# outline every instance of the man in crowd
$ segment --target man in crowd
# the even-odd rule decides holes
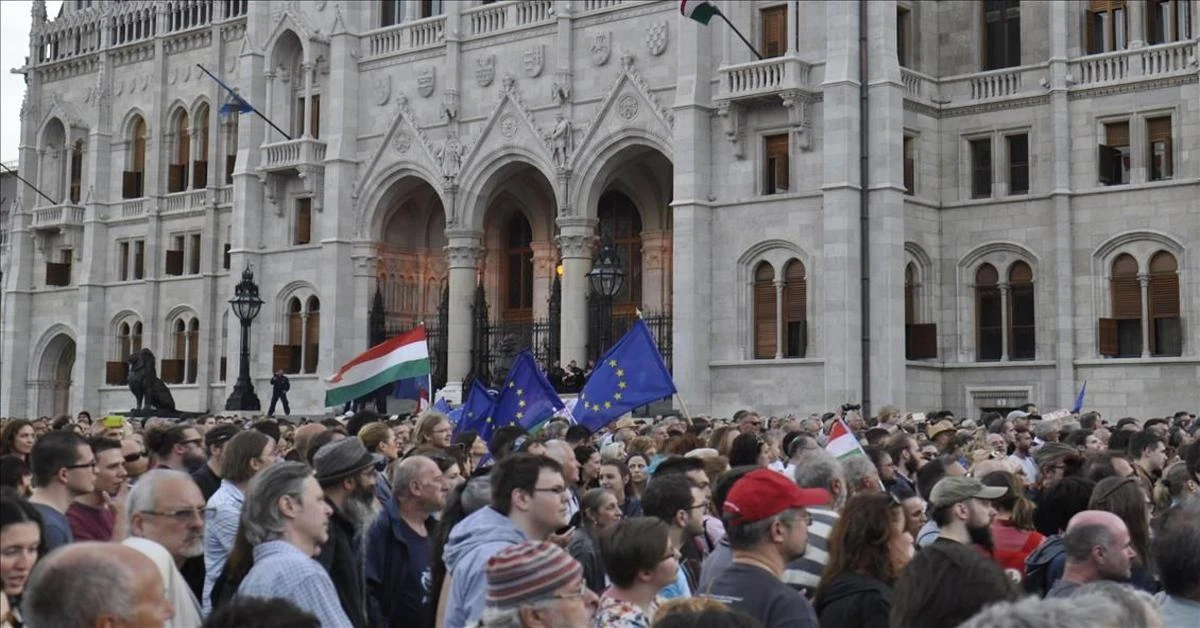
[[[1078,456],[1076,447],[1053,441],[1042,445],[1034,451],[1033,458],[1038,467],[1038,478],[1037,486],[1039,490],[1045,490],[1062,480],[1065,475],[1068,457]]]
[[[1014,453],[1008,458],[1012,463],[1021,469],[1028,484],[1033,486],[1038,480],[1038,466],[1032,455],[1033,435],[1026,427],[1014,427]]]
[[[30,465],[34,487],[30,501],[41,515],[43,527],[43,543],[46,552],[74,541],[66,513],[76,498],[90,494],[95,490],[96,476],[96,459],[88,443],[73,431],[60,430],[48,433],[37,440],[30,455]]]
[[[133,438],[126,438],[121,440],[121,451],[128,480],[131,484],[136,483],[141,476],[149,470],[149,454],[142,442]]]
[[[682,547],[694,537],[704,532],[703,518],[709,502],[703,490],[696,486],[683,474],[671,474],[664,476],[656,476],[650,481],[642,498],[644,516],[659,518],[670,526],[674,547]],[[677,570],[676,582],[662,589],[659,596],[665,599],[671,599],[691,596],[699,573],[689,573],[681,561]]]
[[[127,521],[124,515],[127,495],[126,473],[119,441],[94,436],[89,442],[96,461],[96,472],[95,489],[90,493],[77,497],[66,512],[71,527],[73,538],[77,541],[122,541],[128,532]]]
[[[281,401],[285,416],[290,416],[290,410],[289,401],[287,395],[290,389],[290,383],[282,369],[276,371],[270,382],[272,389],[272,396],[268,411],[268,416],[274,416],[277,402]]]
[[[486,589],[482,576],[487,560],[505,547],[528,540],[543,541],[567,523],[567,490],[561,466],[551,458],[529,454],[515,454],[501,460],[492,471],[492,504],[469,515],[452,529],[444,554],[448,575],[446,628],[460,628],[478,619],[483,611]]]
[[[221,424],[211,428],[204,434],[204,448],[207,453],[207,462],[190,475],[200,489],[206,501],[219,489],[221,480],[220,471],[225,444],[241,430],[237,426],[230,424]]]
[[[147,448],[158,457],[156,468],[167,468],[190,473],[204,464],[205,460],[202,437],[196,428],[188,425],[175,425],[163,431],[155,430],[146,432]]]
[[[1046,598],[1070,597],[1082,586],[1091,582],[1103,580],[1127,581],[1131,574],[1131,563],[1136,554],[1132,546],[1129,532],[1124,522],[1117,515],[1104,511],[1087,510],[1079,513],[1071,519],[1062,538],[1066,556],[1066,563],[1062,577],[1047,591]]]
[[[558,462],[563,467],[563,474],[568,490],[567,494],[568,502],[568,521],[572,521],[580,509],[580,492],[579,488],[580,474],[580,466],[574,454],[574,450],[564,440],[551,440],[546,443],[546,455]]]
[[[1129,457],[1133,464],[1133,468],[1140,485],[1147,496],[1152,496],[1155,481],[1161,474],[1167,460],[1166,445],[1164,441],[1152,431],[1146,430],[1135,434],[1131,438],[1128,449]]]
[[[739,431],[744,434],[749,433],[758,434],[762,429],[762,420],[759,414],[751,410],[744,409],[735,413],[733,417],[734,422],[738,424]]]
[[[847,484],[849,497],[862,492],[869,493],[882,491],[883,489],[879,473],[869,456],[850,456],[841,463]]]
[[[211,595],[214,586],[234,545],[245,499],[245,493],[252,478],[261,470],[267,468],[274,460],[274,443],[270,437],[256,430],[243,430],[227,443],[223,456],[221,472],[222,479],[221,486],[207,502],[211,514],[205,530],[205,582],[201,600],[205,614],[211,613],[212,605]]]
[[[581,565],[559,547],[551,543],[526,541],[503,549],[486,563],[487,589],[487,605],[483,613],[483,628],[502,627],[536,628],[556,626],[591,627],[598,602],[595,594],[584,586]]]
[[[126,506],[129,536],[135,538],[143,538],[156,542],[167,550],[185,578],[196,599],[201,599],[204,581],[204,534],[207,511],[206,502],[194,481],[186,473],[165,469],[159,469],[147,473],[130,492]]]
[[[963,544],[978,544],[990,550],[992,546],[991,525],[997,513],[990,500],[998,499],[1007,493],[1007,488],[986,486],[976,478],[960,477],[946,477],[939,481],[930,492],[931,516],[941,531],[935,543],[952,542]]]
[[[173,616],[173,609],[164,595],[165,587],[160,573],[152,561],[136,550],[115,543],[81,542],[42,558],[30,576],[21,605],[26,625],[33,628],[50,627],[95,628],[162,628]]]
[[[434,610],[429,607],[429,570],[432,560],[430,537],[436,527],[434,516],[444,508],[448,485],[436,463],[426,456],[412,456],[397,463],[393,475],[393,498],[370,526],[366,539],[366,588],[368,616],[371,626],[426,625]]]
[[[916,440],[902,433],[893,437],[886,448],[895,465],[895,478],[892,484],[906,488],[912,492],[916,493],[916,474],[924,463]],[[886,487],[890,490],[892,485]]]
[[[297,462],[282,462],[267,468],[249,484],[245,497],[245,510],[242,517],[243,533],[253,548],[253,566],[238,587],[238,596],[286,599],[319,618],[322,628],[350,628],[352,624],[340,605],[337,592],[328,574],[313,558],[327,540],[329,517],[332,511],[312,471],[307,465]]]
[[[337,591],[342,608],[355,628],[368,627],[363,580],[364,573],[360,535],[374,518],[375,482],[374,459],[359,439],[353,438],[329,444],[317,451],[314,457],[315,476],[332,511],[329,524],[327,541],[323,544],[316,558],[327,571]]]
[[[713,581],[709,592],[711,596],[749,615],[765,626],[784,626],[790,628],[817,628],[818,622],[814,609],[804,596],[783,582],[781,577],[788,562],[804,554],[807,546],[809,516],[806,507],[829,505],[831,498],[827,491],[820,489],[801,489],[779,473],[766,469],[759,469],[749,473],[734,484],[723,506],[727,528],[727,537],[734,554],[734,563]]]
[[[839,512],[847,498],[846,484],[841,464],[830,454],[822,449],[806,451],[798,460],[795,472],[795,482],[800,489],[817,489],[826,491],[830,497],[827,504],[810,506],[806,509],[813,521],[808,527],[807,547],[813,550],[790,561],[783,574],[782,580],[805,595],[807,599],[812,599],[826,564],[828,547],[828,537],[839,517]]]
[[[1156,597],[1161,613],[1164,628],[1193,628],[1200,624],[1200,505],[1194,502],[1167,512],[1163,519],[1160,532],[1155,539],[1153,548],[1154,562],[1163,586],[1163,592]]]

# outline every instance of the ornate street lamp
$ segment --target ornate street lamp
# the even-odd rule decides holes
[[[242,275],[242,279],[235,287],[235,295],[229,302],[235,315],[241,323],[241,340],[239,374],[238,379],[231,394],[226,403],[225,409],[231,411],[259,411],[261,406],[249,375],[249,332],[252,321],[258,314],[263,303],[259,296],[259,287],[254,283],[252,270],[247,266]]]
[[[609,348],[613,341],[612,307],[614,298],[623,288],[626,274],[616,250],[611,241],[606,241],[593,259],[592,268],[586,275],[598,299],[597,311],[600,334],[599,350],[595,353],[599,355]]]

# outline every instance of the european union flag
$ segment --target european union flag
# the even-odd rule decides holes
[[[517,424],[528,430],[545,420],[564,407],[562,400],[543,374],[538,368],[534,356],[528,350],[524,350],[517,357],[509,371],[508,378],[501,390],[492,412],[492,417],[495,427],[513,424]]]
[[[623,338],[601,357],[580,395],[573,412],[576,421],[593,432],[607,425],[626,412],[653,401],[674,395],[677,390],[645,322],[639,318]]]
[[[433,406],[433,409],[438,412],[449,415],[452,411],[450,406],[443,396],[442,398],[436,400]]]
[[[429,375],[420,375],[415,377],[396,380],[393,391],[393,398],[398,399],[417,400],[415,401],[428,400],[429,394]]]
[[[477,379],[474,380],[463,405],[453,411],[458,413],[454,434],[456,435],[464,431],[475,430],[485,441],[490,440],[492,429],[489,422],[495,400],[492,394]]]
[[[1081,412],[1084,402],[1086,391],[1087,381],[1085,380],[1078,394],[1072,409],[1072,413],[1077,414]]]

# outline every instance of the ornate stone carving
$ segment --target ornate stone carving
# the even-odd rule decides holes
[[[516,132],[518,123],[515,117],[510,114],[508,114],[501,118],[498,124],[499,130],[502,136],[506,138],[512,138]]]
[[[623,50],[620,59],[623,70],[628,72],[633,70],[635,63],[635,57],[631,51],[627,50]]]
[[[617,106],[617,110],[618,116],[624,120],[629,121],[637,117],[639,110],[639,106],[638,99],[631,94],[625,94],[618,99]]]
[[[551,100],[556,104],[561,106],[569,102],[571,97],[571,75],[567,72],[559,72],[551,86]]]
[[[457,90],[451,89],[447,89],[444,94],[443,101],[440,110],[440,118],[446,122],[450,122],[458,118],[459,110],[459,96]]]
[[[590,55],[592,62],[595,66],[602,66],[606,64],[611,56],[612,44],[612,36],[610,31],[603,33],[596,33],[593,37],[590,49]]]
[[[668,44],[669,32],[668,21],[659,21],[651,24],[647,27],[645,42],[649,53],[654,56],[660,56],[665,52]]]
[[[477,242],[472,242],[463,238],[455,238],[450,240],[450,244],[444,247],[449,268],[472,268],[476,267],[483,254],[483,248]]]
[[[562,258],[591,258],[598,238],[593,234],[563,234],[556,237],[556,242],[559,247]]]
[[[427,98],[431,96],[434,91],[436,83],[436,66],[429,66],[417,70],[416,77],[418,92],[421,96]]]
[[[809,101],[799,90],[786,90],[780,94],[783,106],[789,111],[789,119],[797,148],[804,151],[810,150],[811,144],[810,131],[811,125]]]
[[[729,101],[719,102],[717,113],[721,121],[725,137],[733,146],[733,155],[739,160],[744,158],[742,124],[744,115],[741,108],[728,102]]]
[[[392,146],[399,154],[407,154],[411,147],[412,141],[412,136],[406,132],[402,131],[397,131],[392,140]]]
[[[526,75],[531,78],[536,78],[542,73],[544,66],[544,53],[545,47],[542,43],[531,47],[525,50],[522,56],[522,61],[523,69]]]
[[[495,74],[495,54],[481,57],[476,60],[476,66],[475,77],[478,85],[482,87],[489,87],[493,82]]]
[[[556,119],[556,125],[547,138],[552,150],[552,159],[556,167],[562,169],[568,165],[573,147],[573,135],[571,123],[561,112]]]
[[[372,80],[372,91],[375,104],[379,106],[385,105],[390,100],[392,86],[391,75],[384,73]]]
[[[455,180],[460,171],[462,159],[465,153],[464,147],[459,140],[456,134],[452,132],[448,134],[443,144],[437,151],[435,156],[439,161],[443,176],[448,182]]]

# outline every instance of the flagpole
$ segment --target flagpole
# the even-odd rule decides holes
[[[10,173],[20,181],[28,186],[43,198],[50,202],[51,205],[58,205],[57,201],[51,198],[44,193],[37,187],[24,178],[19,175],[18,172],[1,163],[0,166]]]
[[[689,423],[691,422],[691,415],[683,398],[681,394],[677,391],[674,396],[678,399],[685,416]]]
[[[288,140],[293,140],[290,134],[285,131],[264,115],[254,106],[244,99],[241,99],[251,107],[251,111],[263,120]],[[224,85],[220,80],[202,65],[198,63],[195,65],[203,71],[203,72],[216,81],[229,91],[240,98],[233,90]]]
[[[758,60],[762,60],[763,56],[744,36],[740,31],[718,8],[714,6],[715,14],[727,23],[727,24],[748,48],[754,53]]]

